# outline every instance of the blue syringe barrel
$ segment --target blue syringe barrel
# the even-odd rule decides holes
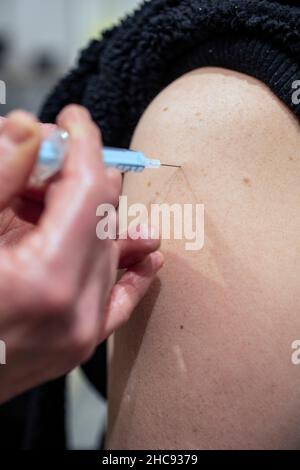
[[[37,164],[32,176],[31,175],[30,184],[34,186],[38,186],[42,184],[57,173],[62,169],[68,140],[68,134],[64,131],[56,131],[43,141],[40,147]],[[127,172],[131,171],[136,172],[141,172],[147,168],[160,168],[160,161],[148,158],[141,152],[131,150],[109,147],[104,147],[103,152],[103,161],[106,167],[115,168],[123,172]]]
[[[161,164],[160,160],[152,159],[147,158],[142,152],[131,150],[116,148],[108,147],[104,147],[103,152],[103,160],[106,167],[112,167],[118,169],[122,172],[127,172],[131,171],[136,172],[141,172],[147,168],[159,168]]]

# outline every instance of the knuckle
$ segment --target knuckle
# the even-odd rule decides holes
[[[89,204],[94,201],[96,203],[103,200],[110,202],[111,188],[107,184],[103,177],[93,174],[89,174],[86,179],[82,193],[84,194],[86,203]]]
[[[87,173],[86,181],[85,182],[85,186],[86,194],[87,196],[92,195],[93,197],[93,195],[101,193],[102,190],[100,184],[100,177],[92,172]]]
[[[102,191],[99,187],[99,182],[98,180],[98,184],[94,175],[87,175],[84,182],[82,182],[81,187],[81,194],[82,200],[81,198],[82,203],[80,209],[84,210],[88,207],[90,207],[99,200],[99,195],[100,195]]]

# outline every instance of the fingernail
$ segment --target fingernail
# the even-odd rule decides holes
[[[142,239],[157,239],[159,238],[159,234],[158,230],[154,227],[146,224],[141,224],[138,228],[138,230]]]
[[[72,136],[79,138],[87,136],[86,135],[86,122],[91,119],[90,114],[87,109],[77,106],[73,106],[68,109],[68,117],[70,121],[70,123],[72,127]]]
[[[162,268],[164,264],[164,258],[163,254],[159,251],[157,251],[151,254],[151,255],[153,266],[155,270],[158,270]]]
[[[6,150],[9,155],[16,150],[17,146],[25,142],[32,134],[33,130],[31,121],[16,116],[8,118],[3,127],[0,138],[1,144],[2,149]]]
[[[71,106],[67,107],[67,112],[68,112],[71,119],[75,122],[82,122],[82,119],[91,119],[91,117],[90,113],[86,107],[75,105],[69,105]]]

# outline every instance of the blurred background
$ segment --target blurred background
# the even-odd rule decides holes
[[[33,112],[37,111],[45,95],[56,82],[58,78],[66,72],[74,62],[80,49],[86,45],[91,38],[98,37],[102,30],[116,23],[125,14],[132,11],[141,1],[135,0],[52,0],[47,2],[39,0],[0,0],[0,79],[6,82],[6,105],[0,104],[0,114],[3,115],[11,109],[21,107]]]
[[[0,95],[0,115],[5,116],[11,109],[23,108],[36,114],[46,95],[57,81],[72,65],[76,59],[79,49],[86,46],[89,40],[98,36],[102,30],[118,22],[123,15],[132,11],[141,2],[137,0],[52,0],[47,2],[39,0],[0,0],[0,80],[6,83],[6,101],[4,105]],[[86,380],[80,370],[75,370],[68,378],[68,396],[67,421],[69,449],[91,449],[98,448],[101,431],[105,425],[106,413],[106,406]]]

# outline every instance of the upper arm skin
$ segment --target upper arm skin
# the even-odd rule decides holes
[[[266,86],[248,76],[222,69],[204,68],[185,75],[165,89],[150,105],[137,126],[132,146],[167,163],[181,164],[181,169],[164,169],[125,176],[124,192],[131,202],[203,203],[205,207],[205,244],[201,251],[185,251],[183,240],[162,241],[166,261],[159,277],[131,320],[115,336],[110,368],[108,448],[176,449],[227,448],[296,448],[300,446],[300,369],[291,362],[291,343],[300,336],[300,145],[299,123]]]

